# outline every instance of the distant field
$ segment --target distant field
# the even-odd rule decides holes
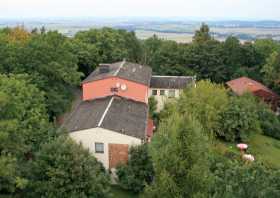
[[[250,40],[266,38],[272,38],[276,40],[280,40],[280,29],[278,28],[216,28],[211,27],[211,34],[212,32],[214,38],[218,40],[223,41],[229,36],[235,36],[241,40],[243,42],[247,40]],[[154,34],[161,38],[168,40],[171,40],[182,43],[188,43],[192,41],[192,36],[193,38],[194,32],[189,34],[189,30],[185,32],[187,33],[181,32],[173,32],[171,33],[165,30],[158,30],[153,31],[149,30],[137,30],[135,31],[138,38],[142,39],[146,39],[154,35]]]
[[[177,42],[186,43],[191,42],[194,33],[201,25],[202,21],[182,19],[174,19],[170,18],[160,19],[153,19],[145,18],[141,19],[125,18],[110,18],[106,19],[90,18],[68,18],[68,19],[51,18],[49,19],[31,19],[27,20],[15,19],[6,20],[0,19],[0,27],[14,27],[20,25],[24,25],[29,31],[35,27],[39,28],[43,26],[48,30],[57,30],[67,36],[72,37],[79,31],[86,30],[93,28],[110,27],[118,29],[124,29],[128,31],[135,31],[138,38],[143,39],[147,39],[155,34],[164,39],[169,40],[173,40]],[[228,36],[234,36],[243,41],[250,41],[263,38],[272,38],[280,41],[280,21],[204,21],[209,25],[212,36],[216,39],[221,41],[225,40]]]
[[[136,34],[138,38],[142,39],[146,39],[153,36],[154,35],[156,35],[160,38],[167,40],[171,40],[182,43],[188,43],[192,41],[193,34],[183,33],[168,33],[160,32],[150,31],[140,30],[136,30]]]

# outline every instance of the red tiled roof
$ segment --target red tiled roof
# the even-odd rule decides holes
[[[263,96],[269,97],[278,98],[279,96],[271,90],[262,84],[256,81],[246,77],[243,77],[229,81],[226,83],[232,90],[234,92],[238,95],[241,95],[245,93],[246,92],[250,92],[254,94],[258,93],[262,93]]]

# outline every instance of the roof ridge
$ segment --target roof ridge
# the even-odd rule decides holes
[[[97,126],[100,127],[101,126],[104,119],[108,111],[111,106],[112,103],[114,99],[114,97],[112,97],[109,102],[100,120]]]
[[[115,72],[113,75],[113,76],[117,76],[120,70],[124,65],[126,62],[126,60],[124,59],[117,70]]]
[[[156,75],[152,75],[152,77],[168,77],[181,78],[194,78],[194,76],[168,76]]]

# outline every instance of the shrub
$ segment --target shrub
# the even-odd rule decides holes
[[[146,144],[130,148],[130,157],[127,165],[122,164],[117,167],[117,173],[119,185],[124,189],[132,191],[136,193],[142,192],[144,188],[146,183],[148,184],[152,182],[154,170],[153,169],[151,158],[148,153],[148,149]]]
[[[154,165],[155,173],[155,177],[153,183],[145,189],[143,197],[152,197],[156,198],[163,197],[169,198],[178,197],[207,197],[208,187],[210,181],[209,174],[208,158],[207,154],[209,148],[206,136],[203,133],[201,124],[189,115],[185,114],[181,115],[174,111],[168,118],[161,122],[161,124],[152,142],[149,150],[151,153]]]
[[[267,168],[261,164],[255,162],[251,164],[244,164],[243,162],[228,160],[221,158],[217,161],[213,161],[215,164],[212,165],[213,176],[213,185],[211,185],[212,192],[210,197],[217,198],[223,197],[254,198],[263,198],[267,197],[274,198],[279,197],[280,181],[279,179],[280,171]]]
[[[279,117],[275,115],[275,113],[271,111],[268,107],[262,107],[259,112],[259,118],[262,131],[264,134],[265,135],[278,139],[280,139],[280,121]]]
[[[32,176],[31,189],[26,197],[60,197],[62,198],[71,197],[86,198],[84,197],[101,198],[108,197],[109,177],[106,176],[105,170],[99,162],[90,154],[88,150],[84,150],[81,145],[77,145],[69,138],[62,136],[55,140],[42,146],[41,150],[35,155],[35,161],[31,164],[33,165]]]
[[[247,94],[241,96],[231,96],[229,103],[221,115],[220,125],[221,127],[218,135],[225,137],[226,141],[232,141],[239,140],[246,141],[252,133],[260,132],[261,131],[256,105],[257,107],[257,102],[253,95]]]

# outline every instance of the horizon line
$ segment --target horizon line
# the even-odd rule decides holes
[[[14,17],[0,16],[0,20],[30,20],[39,19],[44,20],[65,19],[81,19],[109,19],[113,20],[128,19],[145,19],[156,20],[154,19],[168,20],[172,21],[173,20],[185,20],[201,22],[202,21],[253,21],[273,21],[280,22],[280,19],[262,18],[257,18],[227,17],[205,17],[185,16],[115,16],[64,16],[34,16]]]

